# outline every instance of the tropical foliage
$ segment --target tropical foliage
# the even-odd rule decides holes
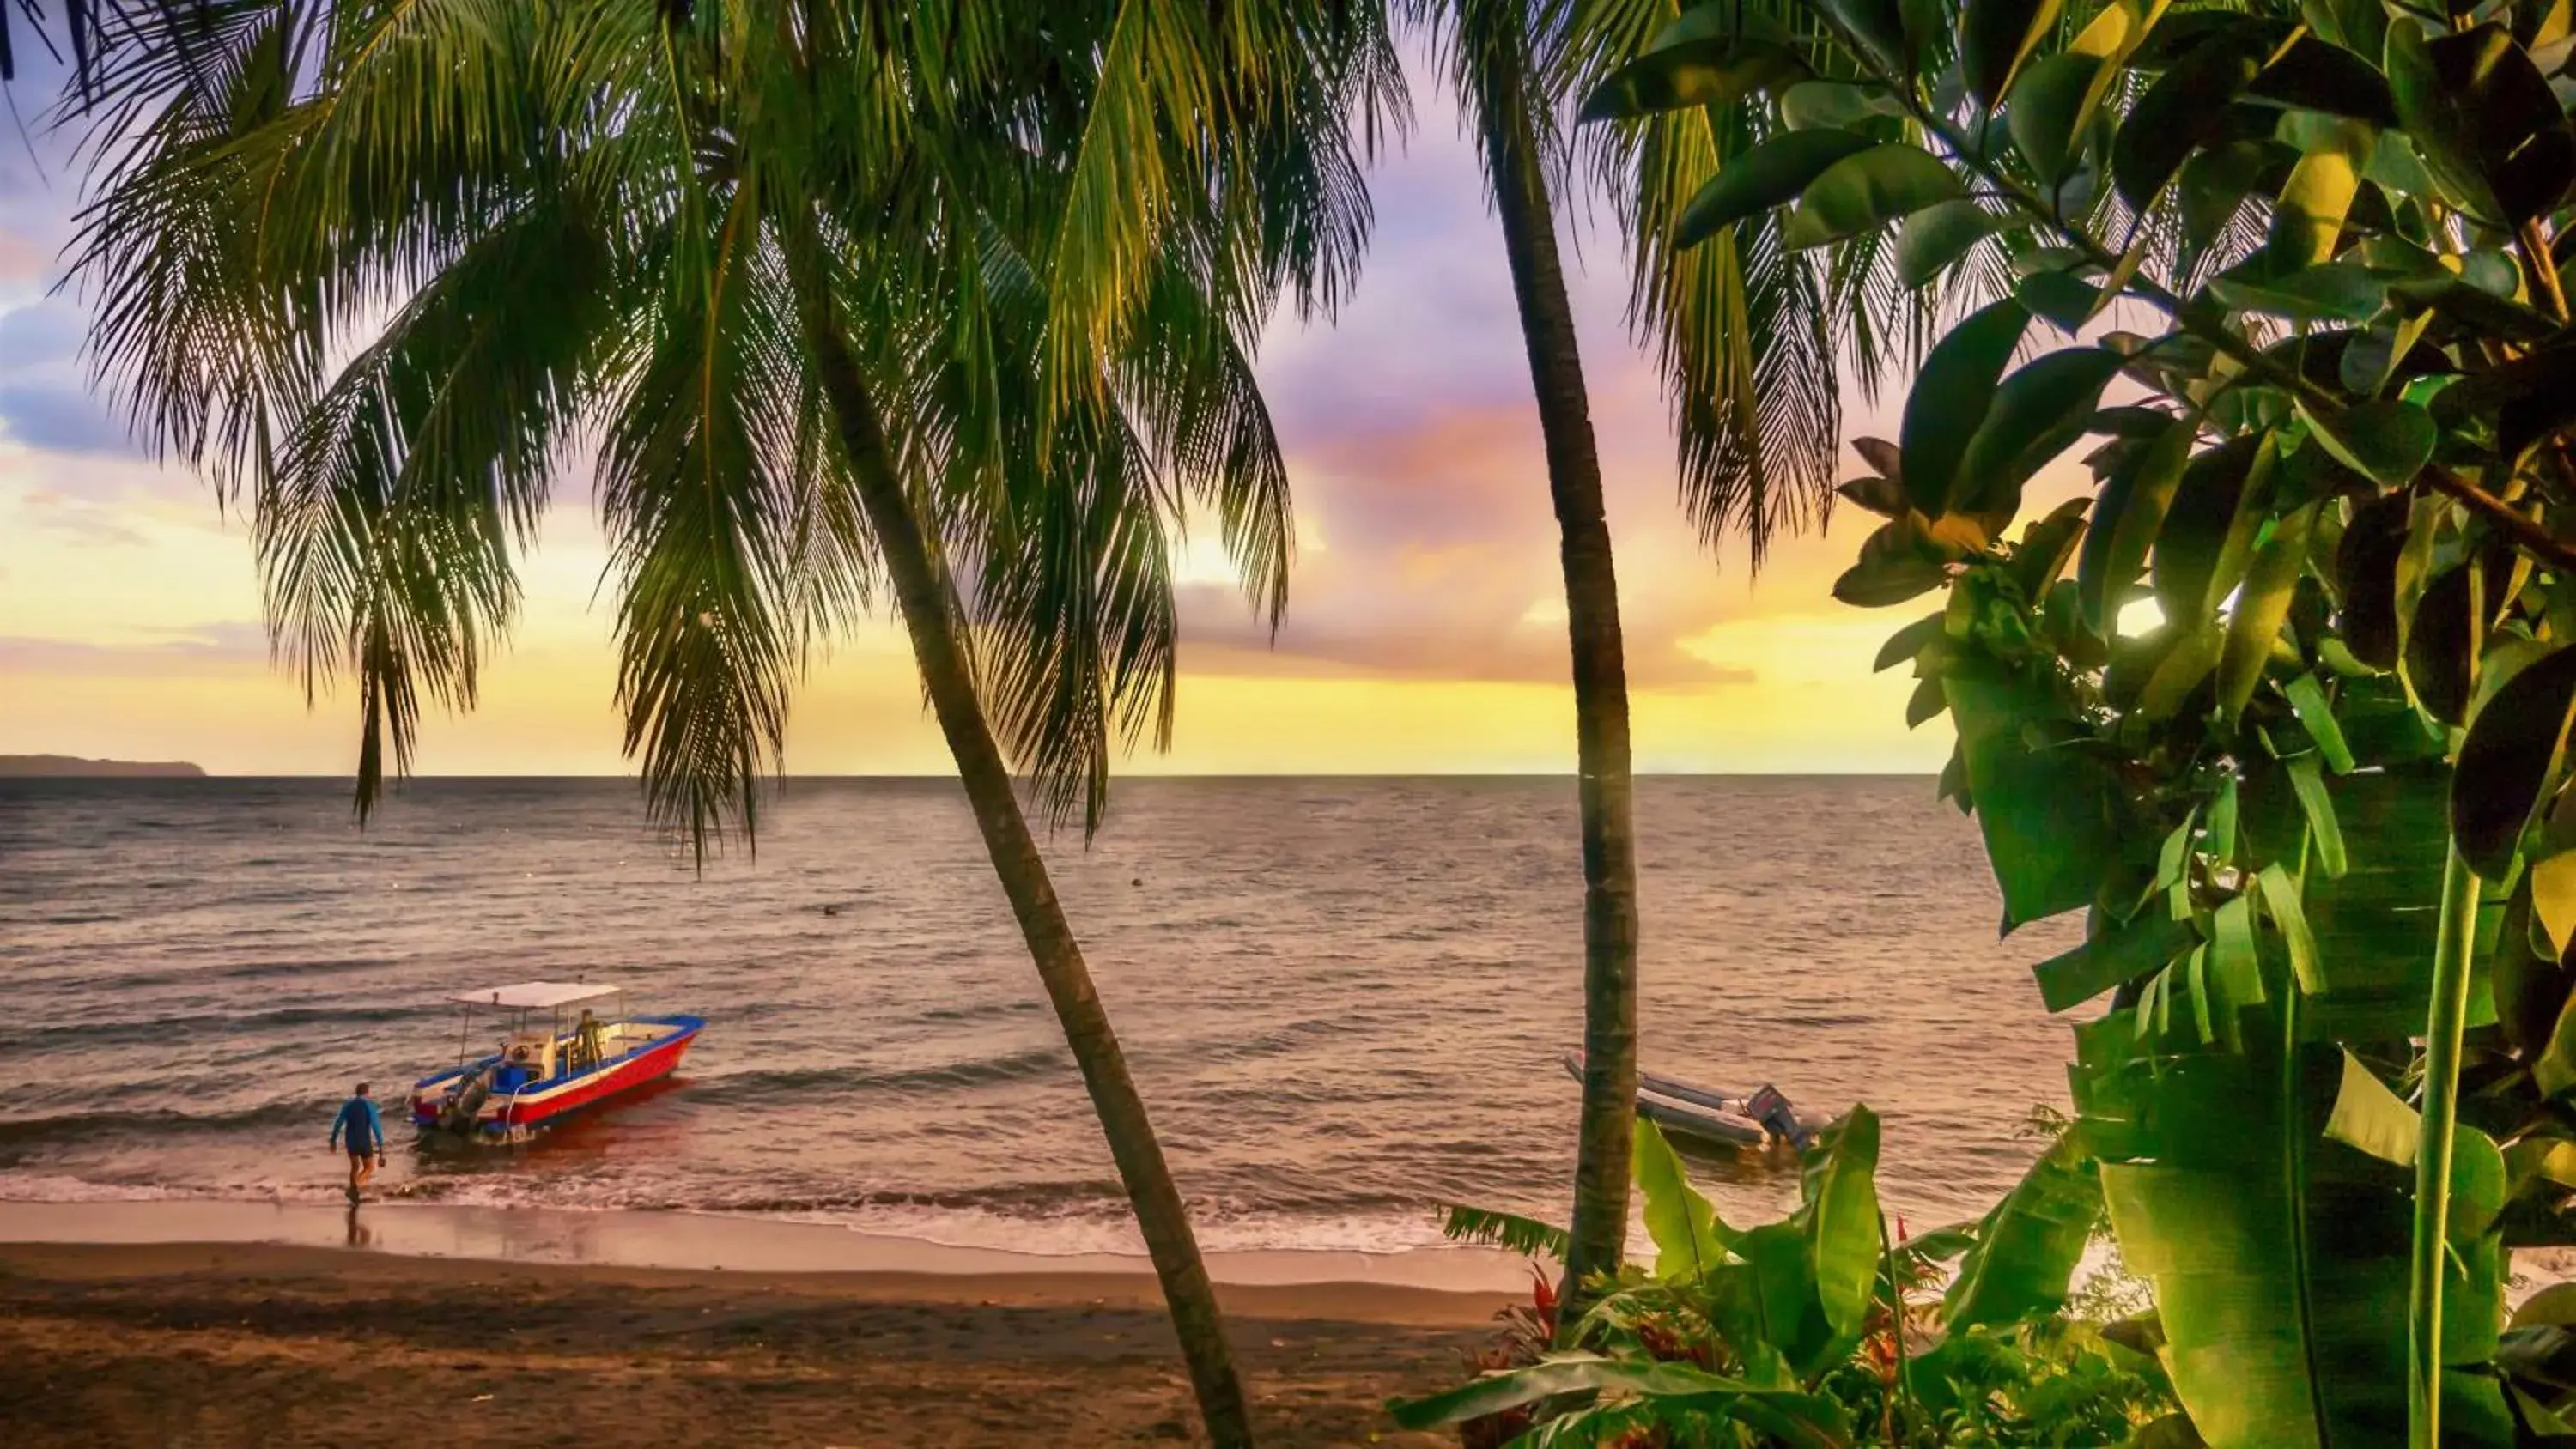
[[[1732,1228],[1690,1182],[1681,1158],[1650,1122],[1637,1125],[1636,1181],[1657,1255],[1651,1269],[1632,1264],[1559,1336],[1549,1295],[1510,1319],[1515,1332],[1474,1381],[1436,1397],[1394,1405],[1398,1420],[1412,1426],[1458,1423],[1466,1444],[1876,1444],[1912,1446],[2116,1444],[2171,1413],[2170,1391],[2137,1323],[2082,1323],[2064,1312],[2102,1208],[2093,1165],[2061,1135],[2010,1196],[1982,1221],[1906,1239],[1890,1233],[1875,1196],[1878,1119],[1859,1107],[1823,1135],[1804,1165],[1800,1205],[1784,1219],[1747,1229]],[[1549,1246],[1549,1229],[1502,1215],[1452,1209],[1451,1235],[1527,1250]]]
[[[1578,133],[1573,100],[1589,93],[1626,94],[1623,71],[1677,19],[1675,0],[1408,0],[1399,8],[1428,37],[1468,116],[1500,223],[1536,397],[1563,566],[1575,702],[1585,885],[1584,1087],[1565,1294],[1580,1305],[1590,1277],[1619,1264],[1628,1212],[1629,1119],[1637,1080],[1638,916],[1625,649],[1588,392],[1555,227],[1588,169],[1629,247],[1633,268],[1628,322],[1661,371],[1673,409],[1680,502],[1706,544],[1741,536],[1757,568],[1777,536],[1823,520],[1830,506],[1844,357],[1868,389],[1920,339],[1924,310],[1896,283],[1888,249],[1865,237],[1815,255],[1793,252],[1775,227],[1758,218],[1709,244],[1690,198],[1724,162],[1771,128],[1767,113],[1714,93],[1695,105]]]
[[[1192,512],[1213,520],[1257,610],[1276,620],[1291,548],[1285,469],[1249,364],[1256,332],[1282,303],[1328,308],[1352,280],[1370,219],[1359,177],[1366,139],[1401,110],[1393,54],[1372,10],[1281,2],[1212,12],[1133,1],[757,7],[642,0],[202,0],[61,12],[76,38],[104,15],[118,27],[77,96],[96,166],[74,268],[93,301],[92,351],[149,441],[208,472],[225,500],[247,505],[277,653],[314,690],[345,676],[359,697],[358,813],[409,760],[424,703],[466,709],[517,605],[516,560],[560,486],[588,463],[613,553],[621,709],[651,809],[699,848],[754,827],[799,676],[816,646],[884,602],[901,618],[986,843],[1085,1080],[1164,1285],[1213,1439],[1249,1443],[1248,1411],[1180,1198],[1013,788],[1016,765],[1049,815],[1097,823],[1114,748],[1169,733],[1174,699],[1173,538]]]
[[[1771,217],[1795,246],[1886,235],[1910,286],[2001,272],[2012,292],[1953,321],[1924,358],[1894,441],[1859,444],[1874,471],[1843,492],[1884,519],[1835,592],[1864,607],[1947,595],[1882,653],[1919,679],[1910,719],[1951,715],[1959,740],[1941,793],[1976,814],[2012,926],[2082,909],[2085,944],[2036,966],[2042,1000],[2076,1021],[2074,1146],[2097,1170],[2122,1253],[2155,1287],[2163,1360],[2199,1434],[2214,1445],[2509,1443],[2568,1433],[2557,1327],[2504,1317],[2506,1249],[2565,1239],[2576,934],[2576,808],[2562,794],[2576,670],[2576,477],[2562,435],[2576,420],[2576,342],[2559,278],[2576,157],[2560,73],[2576,43],[2566,6],[2492,3],[2428,10],[2350,0],[2185,10],[2162,2],[1827,0],[1786,23],[1725,3],[1695,10],[1600,97],[1603,111],[1655,111],[1719,96],[1768,109],[1779,132],[1720,171],[1694,204],[1713,234]],[[2044,468],[2088,436],[2090,487],[2052,508]]]

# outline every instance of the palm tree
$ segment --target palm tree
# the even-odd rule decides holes
[[[1717,103],[1573,137],[1568,98],[1588,94],[1652,47],[1684,10],[1683,0],[1405,0],[1404,18],[1430,32],[1478,139],[1511,270],[1542,431],[1565,584],[1576,710],[1585,893],[1585,1070],[1562,1323],[1571,1327],[1588,1301],[1584,1280],[1619,1265],[1627,1229],[1633,1101],[1637,1083],[1638,924],[1628,701],[1613,557],[1573,315],[1557,244],[1555,195],[1572,184],[1577,159],[1591,160],[1631,246],[1630,328],[1656,357],[1673,403],[1682,504],[1707,544],[1740,532],[1757,569],[1778,533],[1822,522],[1832,499],[1839,437],[1838,357],[1851,357],[1867,386],[1896,360],[1911,303],[1870,240],[1832,251],[1822,263],[1791,254],[1767,215],[1693,249],[1675,245],[1687,201],[1729,156],[1749,146],[1749,108]]]
[[[1637,1083],[1637,908],[1629,715],[1615,571],[1574,320],[1558,251],[1549,171],[1558,108],[1547,98],[1527,0],[1407,0],[1411,22],[1432,27],[1475,131],[1501,226],[1537,402],[1565,583],[1577,725],[1579,803],[1585,885],[1584,1072],[1573,1210],[1561,1322],[1570,1325],[1582,1314],[1587,1279],[1618,1267],[1627,1230],[1633,1102]]]
[[[98,198],[84,213],[75,272],[96,298],[93,350],[146,434],[249,504],[276,647],[313,690],[345,671],[360,694],[359,814],[408,763],[422,696],[463,709],[517,599],[513,564],[573,453],[593,454],[617,575],[620,701],[651,809],[704,850],[754,826],[808,646],[890,591],[986,845],[1095,1106],[1165,1293],[1212,1440],[1250,1444],[1249,1413],[1185,1209],[1013,785],[1017,762],[1051,819],[1099,820],[1112,744],[1168,739],[1174,700],[1171,534],[1191,507],[1214,513],[1256,607],[1278,616],[1290,544],[1285,471],[1248,363],[1255,330],[1283,297],[1328,308],[1350,282],[1368,223],[1358,152],[1402,103],[1388,44],[1363,7],[1240,6],[1226,16],[1147,3],[712,6],[608,0],[529,7],[512,0],[207,0],[109,50],[94,111]]]

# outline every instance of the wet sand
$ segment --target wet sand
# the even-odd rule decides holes
[[[12,1446],[653,1445],[1107,1445],[1199,1442],[1192,1399],[1150,1276],[1132,1273],[745,1272],[432,1258],[278,1244],[0,1243],[0,1441]],[[1452,1384],[1505,1297],[1362,1282],[1221,1286],[1266,1445],[1454,1443],[1395,1429],[1382,1402]]]
[[[0,1201],[0,1243],[229,1243],[354,1248],[395,1255],[621,1267],[741,1271],[1139,1277],[1151,1273],[1142,1253],[1035,1254],[863,1232],[832,1224],[722,1214],[629,1210],[592,1211],[370,1201],[359,1213],[317,1203],[169,1199],[70,1203]],[[1211,1252],[1206,1259],[1213,1279],[1236,1285],[1359,1284],[1518,1295],[1529,1276],[1523,1258],[1501,1251],[1451,1246],[1380,1253],[1289,1250]]]

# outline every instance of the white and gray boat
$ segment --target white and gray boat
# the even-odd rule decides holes
[[[1806,1148],[1818,1125],[1804,1118],[1782,1093],[1767,1083],[1752,1093],[1730,1093],[1651,1073],[1640,1073],[1636,1104],[1637,1115],[1653,1122],[1667,1134],[1700,1147],[1727,1149]],[[1564,1062],[1569,1074],[1580,1082],[1584,1068],[1584,1054],[1578,1050],[1566,1052]]]

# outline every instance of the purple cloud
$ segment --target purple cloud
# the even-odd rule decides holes
[[[140,455],[142,451],[104,402],[78,380],[40,376],[34,379],[0,382],[0,431],[13,441],[37,449],[71,453]]]

